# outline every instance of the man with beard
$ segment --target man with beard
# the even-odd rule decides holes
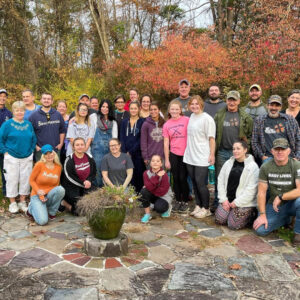
[[[280,138],[284,138],[288,141],[291,150],[290,157],[300,160],[300,132],[298,124],[296,120],[291,116],[286,114],[280,113],[282,106],[282,100],[280,96],[276,95],[272,95],[269,99],[267,108],[269,113],[263,115],[256,118],[254,122],[252,137],[252,149],[254,154],[256,158],[260,159],[264,163],[271,159],[273,156],[272,151],[272,145],[274,140]]]
[[[40,101],[43,106],[30,115],[29,120],[31,122],[35,132],[37,139],[36,151],[35,156],[36,161],[40,160],[41,154],[41,149],[43,145],[50,144],[55,151],[59,153],[64,143],[65,133],[65,125],[64,120],[59,112],[52,108],[53,100],[52,95],[48,93],[43,93]]]
[[[220,97],[221,92],[219,86],[215,85],[211,85],[208,91],[208,94],[209,98],[205,101],[204,108],[204,112],[208,113],[212,118],[214,118],[216,113],[220,110],[226,107],[226,103],[222,100],[221,101]]]
[[[259,116],[263,115],[267,113],[267,110],[264,104],[261,100],[262,91],[261,87],[257,84],[252,84],[254,85],[250,86],[249,91],[250,102],[244,107],[245,112],[249,114],[252,118],[253,120],[258,116]]]

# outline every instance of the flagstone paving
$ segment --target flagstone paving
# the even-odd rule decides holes
[[[300,253],[287,242],[280,239],[276,234],[265,238],[257,237],[251,229],[232,231],[225,227],[214,225],[213,216],[200,221],[187,216],[173,216],[169,219],[155,218],[146,225],[128,219],[122,230],[129,237],[128,253],[120,257],[94,257],[84,253],[84,241],[86,237],[92,238],[85,218],[68,215],[62,215],[45,226],[37,226],[20,214],[12,216],[5,214],[0,217],[0,299],[73,299],[143,299],[175,299],[235,299],[239,300],[262,299],[280,300],[285,299],[300,299]]]

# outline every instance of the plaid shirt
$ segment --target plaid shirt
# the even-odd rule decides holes
[[[279,116],[285,120],[285,126],[287,135],[287,139],[289,143],[291,151],[291,157],[300,160],[300,132],[298,124],[296,120],[291,116],[286,114],[280,113]],[[265,127],[264,123],[268,116],[267,114],[255,118],[252,135],[252,149],[255,156],[261,158],[265,155],[266,151],[266,145],[264,133]]]

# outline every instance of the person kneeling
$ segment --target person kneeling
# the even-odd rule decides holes
[[[226,161],[221,170],[218,179],[218,189],[219,205],[215,213],[215,220],[217,224],[224,225],[228,224],[229,229],[240,229],[252,224],[256,214],[256,200],[258,179],[259,169],[252,155],[246,155],[248,148],[248,144],[244,141],[240,140],[233,143],[233,155],[230,159]]]
[[[29,217],[33,217],[35,221],[38,225],[43,225],[47,224],[49,218],[54,219],[61,201],[65,194],[65,191],[63,187],[59,185],[62,168],[57,155],[52,146],[47,144],[41,148],[42,156],[40,160],[35,165],[30,177],[30,184],[32,188],[30,203],[28,207],[27,214]]]
[[[65,197],[61,204],[64,207],[69,211],[76,215],[76,205],[79,198],[96,188],[92,183],[93,183],[96,177],[96,165],[94,160],[90,154],[85,153],[86,143],[84,139],[80,137],[74,138],[73,145],[74,152],[66,158],[64,165],[64,169],[63,186],[66,191]]]
[[[150,209],[150,203],[154,204],[154,210],[159,213],[160,213],[162,217],[169,217],[171,213],[172,207],[171,203],[172,201],[172,192],[170,187],[168,175],[166,173],[162,168],[163,164],[162,159],[159,155],[152,155],[150,162],[150,170],[146,170],[143,174],[144,186],[141,191],[141,196],[140,200],[145,210],[145,214],[141,220],[142,223],[148,223],[151,218]]]
[[[300,247],[300,162],[288,157],[290,156],[291,150],[287,140],[283,138],[274,139],[271,152],[273,156],[271,160],[262,165],[259,175],[258,194],[258,203],[259,215],[252,226],[258,235],[264,236],[281,227],[282,226],[289,225],[291,221],[291,216],[296,216],[296,219],[294,229],[295,234],[293,242],[293,246]]]

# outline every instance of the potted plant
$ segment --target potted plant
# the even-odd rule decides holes
[[[125,189],[121,186],[104,186],[104,187],[87,194],[80,199],[77,204],[77,210],[80,215],[85,215],[87,218],[94,237],[106,240],[116,238],[118,235],[124,222],[127,208],[132,208],[136,202],[137,196],[133,187],[129,186]]]

